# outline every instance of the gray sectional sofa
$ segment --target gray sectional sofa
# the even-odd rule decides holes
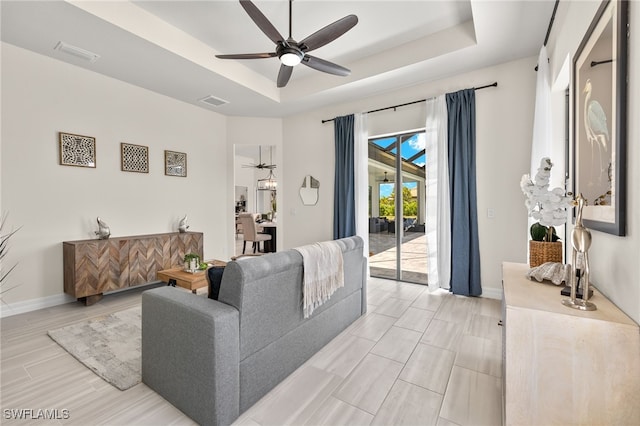
[[[303,262],[299,252],[291,250],[230,262],[225,269],[217,301],[171,287],[162,287],[144,292],[142,298],[142,381],[198,423],[205,425],[228,425],[366,311],[366,263],[363,254],[363,241],[358,236],[337,240],[343,251],[345,286],[337,290],[328,301],[314,311],[310,318],[304,320],[302,309],[302,290]]]

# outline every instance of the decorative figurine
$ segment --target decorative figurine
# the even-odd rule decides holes
[[[576,217],[576,221],[571,235],[573,248],[572,255],[572,263],[576,270],[576,274],[572,274],[571,285],[570,299],[563,299],[562,304],[572,308],[587,311],[597,310],[597,308],[595,304],[587,300],[589,296],[589,267],[588,250],[590,247],[592,239],[590,231],[584,227],[582,220],[583,209],[588,201],[580,194],[573,203],[578,207]],[[577,299],[576,296],[578,281],[577,277],[581,276],[580,271],[584,271],[582,275],[583,284],[583,299]]]
[[[108,225],[98,217],[97,216],[98,230],[99,231],[95,231],[95,233],[98,237],[100,239],[108,239],[110,235],[110,229]]]
[[[185,233],[189,227],[190,226],[186,224],[187,219],[187,215],[185,213],[185,216],[179,221],[178,230],[181,233]]]

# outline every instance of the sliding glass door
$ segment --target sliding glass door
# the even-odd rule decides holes
[[[424,131],[413,131],[404,133],[371,138],[369,142],[369,212],[369,238],[371,275],[373,276],[427,284],[427,250],[425,230],[426,211],[425,160]]]

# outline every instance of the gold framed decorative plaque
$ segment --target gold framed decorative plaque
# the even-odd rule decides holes
[[[165,175],[169,176],[186,177],[187,175],[187,154],[182,152],[178,152],[167,150],[165,150]]]
[[[121,143],[121,170],[130,172],[145,173],[149,173],[149,150],[147,146],[137,145],[125,143]]]
[[[96,166],[96,142],[94,137],[72,134],[63,132],[59,132],[59,157],[60,165],[95,168]]]

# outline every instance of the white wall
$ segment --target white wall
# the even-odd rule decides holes
[[[638,197],[638,184],[640,180],[640,150],[637,142],[640,138],[640,121],[636,119],[640,114],[640,84],[635,76],[640,75],[640,32],[636,31],[640,23],[640,2],[630,2],[630,28],[628,73],[629,77],[628,93],[627,166],[627,228],[625,237],[619,237],[591,230],[593,240],[589,253],[591,273],[591,280],[597,288],[607,296],[636,322],[640,322],[640,264],[638,260],[640,253],[640,237],[638,233],[640,226],[640,197]],[[558,75],[568,54],[572,59],[601,2],[573,2],[560,2],[557,19],[549,41],[550,64],[555,79]]]
[[[230,208],[222,208],[220,200],[233,199],[233,184],[227,180],[226,166],[227,140],[225,117],[122,82],[114,79],[3,43],[2,48],[2,207],[10,213],[11,225],[23,227],[13,238],[6,266],[19,262],[9,281],[18,286],[2,297],[17,309],[32,300],[47,298],[51,303],[63,301],[63,274],[62,241],[95,238],[96,216],[100,217],[110,225],[113,236],[137,235],[175,231],[179,219],[187,213],[190,230],[204,232],[205,257],[228,258],[230,254],[220,239],[234,202],[224,204]],[[97,165],[95,169],[59,165],[58,131],[96,137]],[[120,142],[149,146],[150,165],[148,174],[121,172]],[[186,152],[188,156],[188,176],[184,178],[164,176],[164,149]]]
[[[486,295],[498,296],[501,290],[501,261],[525,262],[527,246],[526,234],[527,216],[523,196],[519,188],[520,177],[528,171],[532,128],[535,84],[535,58],[528,58],[421,85],[406,88],[392,93],[285,118],[284,123],[284,163],[291,183],[301,182],[306,173],[320,179],[320,200],[316,206],[302,206],[295,188],[288,189],[284,195],[286,204],[287,234],[284,244],[289,247],[332,238],[334,152],[332,123],[321,124],[322,119],[389,106],[498,81],[499,87],[476,91],[477,137],[477,177],[482,283]],[[368,115],[369,135],[376,135],[424,127],[424,103]],[[487,207],[495,210],[495,218],[487,219]]]

